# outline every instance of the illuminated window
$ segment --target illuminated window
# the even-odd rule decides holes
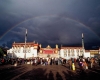
[[[30,49],[28,51],[30,54]]]
[[[64,53],[64,57],[68,56],[67,55],[67,53]]]
[[[70,49],[68,49],[68,56],[70,56]]]
[[[71,49],[72,56],[76,56],[74,54],[74,49]]]
[[[79,49],[77,49],[76,52],[77,52],[77,56],[79,56]]]
[[[83,52],[82,48],[80,51],[80,56],[82,56]]]
[[[18,49],[18,54],[20,52]]]
[[[66,52],[67,54],[67,50],[63,50],[65,54]]]

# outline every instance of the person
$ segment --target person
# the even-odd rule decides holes
[[[98,60],[99,65],[100,67],[100,57]]]
[[[83,67],[85,70],[88,69],[88,66],[85,60],[83,63]]]
[[[72,68],[72,60],[70,59],[68,61],[70,71]]]
[[[79,62],[79,64],[80,70],[83,71],[83,63],[81,59]]]
[[[5,61],[4,60],[3,58],[1,61],[3,65]]]
[[[90,61],[91,65],[91,68],[93,68],[94,64],[94,59],[92,57]]]
[[[37,65],[37,59],[36,57],[34,61],[35,65],[36,67]]]

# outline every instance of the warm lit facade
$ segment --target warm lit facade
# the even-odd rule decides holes
[[[86,58],[92,56],[90,54],[90,50],[85,50],[84,57]]]
[[[42,48],[40,43],[40,45],[37,44],[39,43],[29,42],[25,43],[27,44],[23,43],[15,43],[15,41],[12,45],[12,48],[8,50],[7,51],[8,57],[13,58],[30,58],[34,57],[47,58],[58,58],[59,56],[59,49],[57,44],[55,48],[51,48],[49,44],[46,48]]]
[[[46,58],[57,58],[61,57],[67,59],[74,58],[78,58],[83,56],[85,58],[90,57],[94,57],[99,54],[100,54],[100,47],[99,50],[86,50],[81,47],[61,47],[59,50],[58,45],[55,45],[55,48],[51,48],[49,44],[46,48],[43,48],[41,44],[39,45],[38,43],[32,42],[27,42],[26,44],[24,43],[15,43],[15,41],[12,45],[12,48],[8,50],[7,51],[8,57],[13,58],[31,58],[35,57]]]
[[[38,51],[37,53],[38,47],[38,43],[30,42],[25,43],[27,44],[23,43],[15,43],[15,41],[12,45],[12,48],[7,51],[9,57],[12,58],[28,58],[37,57],[37,55]]]
[[[39,45],[40,49],[38,55],[38,57],[45,58],[58,58],[59,56],[59,49],[57,44],[55,48],[51,48],[49,44],[46,48],[42,48],[41,44]]]
[[[79,58],[79,56],[84,56],[85,50],[81,47],[61,47],[60,52],[60,57],[67,59],[74,58]]]
[[[98,56],[99,52],[99,50],[90,50],[90,57],[93,57]]]

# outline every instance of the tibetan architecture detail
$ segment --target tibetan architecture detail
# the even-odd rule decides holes
[[[10,57],[17,58],[15,57],[22,58],[28,58],[37,57],[38,44],[31,42],[27,42],[26,44],[24,43],[15,43],[15,41],[12,45],[12,48],[7,52],[12,53],[8,56]]]
[[[40,50],[38,54],[39,54],[38,57],[59,57],[59,49],[57,44],[55,48],[51,48],[51,46],[49,44],[46,48],[42,48],[40,43],[39,48],[40,46]]]
[[[46,58],[57,58],[59,57],[67,59],[74,58],[85,57],[83,58],[98,56],[99,53],[100,55],[100,47],[99,50],[85,50],[84,45],[84,36],[82,32],[82,46],[80,47],[63,47],[61,44],[60,50],[57,44],[56,43],[55,48],[53,48],[49,45],[48,44],[46,48],[43,48],[41,44],[37,44],[39,43],[34,41],[32,42],[26,42],[27,40],[27,30],[26,28],[25,39],[25,43],[17,43],[14,41],[13,45],[12,43],[12,48],[8,50],[7,51],[8,57],[11,58],[31,58],[35,57]]]
[[[77,58],[82,57],[83,51],[82,53],[83,49],[82,47],[61,47],[60,52],[60,57],[62,57],[68,59],[73,58]]]

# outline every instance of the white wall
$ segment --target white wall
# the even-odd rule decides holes
[[[9,55],[7,56],[15,58],[16,57],[21,58],[25,58],[25,54],[26,54],[26,58],[38,57],[37,56],[37,49],[34,49],[34,47],[32,47],[25,52],[27,53],[23,52],[24,48],[22,47],[19,48],[21,49],[16,49],[12,48],[8,50],[7,51],[7,55],[9,52]]]
[[[71,55],[73,53],[71,53],[71,49],[70,49],[70,56],[68,56],[68,49],[60,49],[60,57],[65,58],[65,59],[70,59],[70,58],[78,58],[79,56],[82,56],[82,55],[80,55],[80,49],[79,49],[79,56],[78,56],[77,51],[76,51],[77,49],[73,49],[74,50],[74,56]],[[67,50],[66,54],[67,54],[67,56],[64,56],[64,50]],[[88,55],[87,54],[85,54],[85,52],[84,52],[84,54],[86,57],[89,56],[89,54]],[[86,51],[84,50],[84,51]]]
[[[60,57],[64,57],[63,49],[61,49],[60,52]]]
[[[85,52],[84,54],[84,58],[90,57],[90,52]]]

